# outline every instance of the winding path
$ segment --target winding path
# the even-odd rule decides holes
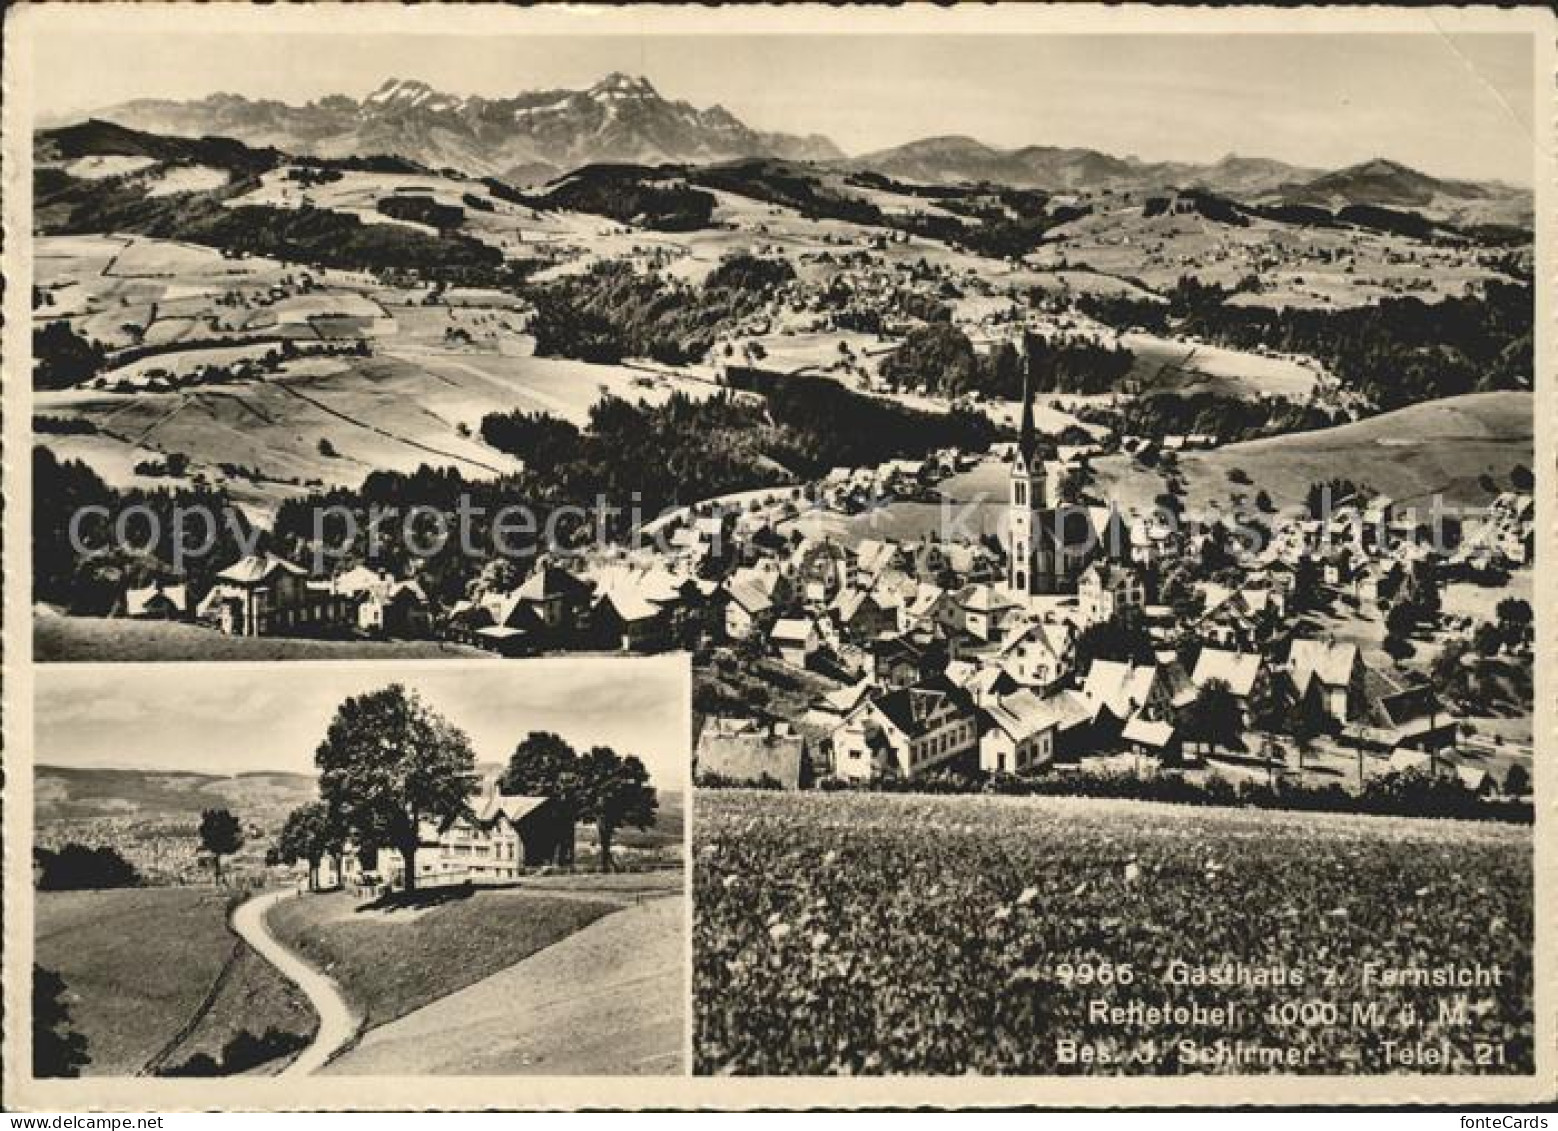
[[[290,888],[258,895],[239,906],[232,915],[231,923],[234,931],[306,995],[321,1021],[313,1041],[280,1075],[301,1075],[317,1072],[355,1036],[359,1023],[334,981],[287,948],[269,932],[265,916],[272,906],[296,895]]]

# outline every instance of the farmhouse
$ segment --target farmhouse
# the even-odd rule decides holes
[[[848,780],[869,781],[884,776],[912,778],[955,763],[965,763],[978,757],[978,720],[969,695],[943,677],[936,677],[915,686],[894,690],[863,703],[832,735],[835,774]]]
[[[305,569],[272,554],[255,554],[241,559],[217,574],[216,583],[199,604],[197,612],[202,619],[213,621],[224,633],[241,636],[302,635],[344,627],[352,617],[352,602],[343,595],[310,587]]]

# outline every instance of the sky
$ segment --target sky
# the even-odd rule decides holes
[[[519,740],[532,730],[554,730],[578,749],[598,744],[641,757],[657,785],[678,789],[688,776],[691,721],[686,658],[674,655],[654,658],[360,663],[324,662],[177,664],[47,665],[36,667],[35,756],[37,763],[61,766],[191,771],[224,775],[252,771],[314,772],[313,755],[338,705],[347,697],[400,681],[469,735],[479,762],[505,763]]]
[[[153,34],[54,31],[35,45],[36,104],[41,118],[76,113],[138,97],[195,98],[220,90],[299,103],[334,92],[361,98],[389,77],[420,79],[451,94],[498,96],[536,89],[586,87],[611,70],[646,76],[668,98],[723,105],[754,128],[826,135],[854,155],[929,136],[963,134],[1002,148],[1033,144],[1087,147],[1152,160],[1212,161],[1231,152],[1332,169],[1382,155],[1436,175],[1530,184],[1534,111],[1531,38],[1512,34],[834,35],[500,35],[180,34],[163,30]]]

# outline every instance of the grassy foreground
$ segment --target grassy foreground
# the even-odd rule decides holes
[[[215,1055],[230,1038],[245,1028],[257,1035],[271,1028],[307,1036],[317,1024],[309,1005],[282,976],[240,942],[227,927],[227,893],[208,888],[141,888],[102,891],[38,893],[35,907],[36,963],[59,973],[65,982],[73,1028],[87,1036],[89,1060],[84,1075],[130,1075],[139,1071],[189,1025],[194,1027],[164,1058],[164,1065],[176,1066],[198,1051]]]
[[[495,973],[556,942],[620,906],[620,902],[569,895],[552,896],[519,890],[442,889],[420,893],[412,904],[384,909],[339,891],[287,899],[271,909],[266,923],[277,938],[335,979],[351,1005],[366,1019],[366,1028],[384,1024]]]
[[[1178,807],[1125,801],[847,794],[781,794],[715,790],[698,794],[695,869],[695,1071],[707,1073],[1179,1074],[1193,1072],[1373,1073],[1384,1072],[1528,1073],[1532,1066],[1532,841],[1529,827],[1340,815]],[[1461,991],[1384,985],[1366,980],[1369,963],[1380,969],[1499,966],[1503,985]],[[1225,968],[1232,964],[1302,974],[1302,984],[1187,985],[1175,980],[1175,965]],[[1233,1019],[1134,1023],[1096,1018],[1093,1002],[1110,1006],[1233,1007]],[[1455,1055],[1444,1065],[1407,1066],[1385,1052],[1388,1040],[1445,1046]],[[1217,1041],[1297,1058],[1278,1065],[1200,1059]],[[1064,1040],[1090,1046],[1105,1060],[1066,1060]],[[1446,1022],[1438,1012],[1441,1005],[1466,1006],[1465,1016]],[[1378,1004],[1380,1018],[1360,1020],[1353,1007]]]

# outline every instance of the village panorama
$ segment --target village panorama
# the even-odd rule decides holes
[[[854,154],[796,121],[782,134],[678,96],[675,78],[611,72],[575,86],[475,94],[403,76],[307,100],[142,97],[39,127],[33,142],[33,651],[40,662],[493,658],[690,652],[693,668],[695,1071],[715,1073],[1530,1072],[1534,502],[1533,203],[1528,186],[1421,170],[1392,155],[1392,134],[1356,139],[1374,155],[1320,168],[1256,152],[1200,162],[939,135]],[[1497,982],[1374,986],[1382,1009],[1426,1018],[1400,1033],[1345,1010],[1368,968],[1499,969]],[[1304,966],[1323,1027],[1285,1018],[1283,978]],[[1222,969],[1229,979],[1163,981],[1172,962]],[[1222,1043],[1192,1020],[1217,1007]]]

